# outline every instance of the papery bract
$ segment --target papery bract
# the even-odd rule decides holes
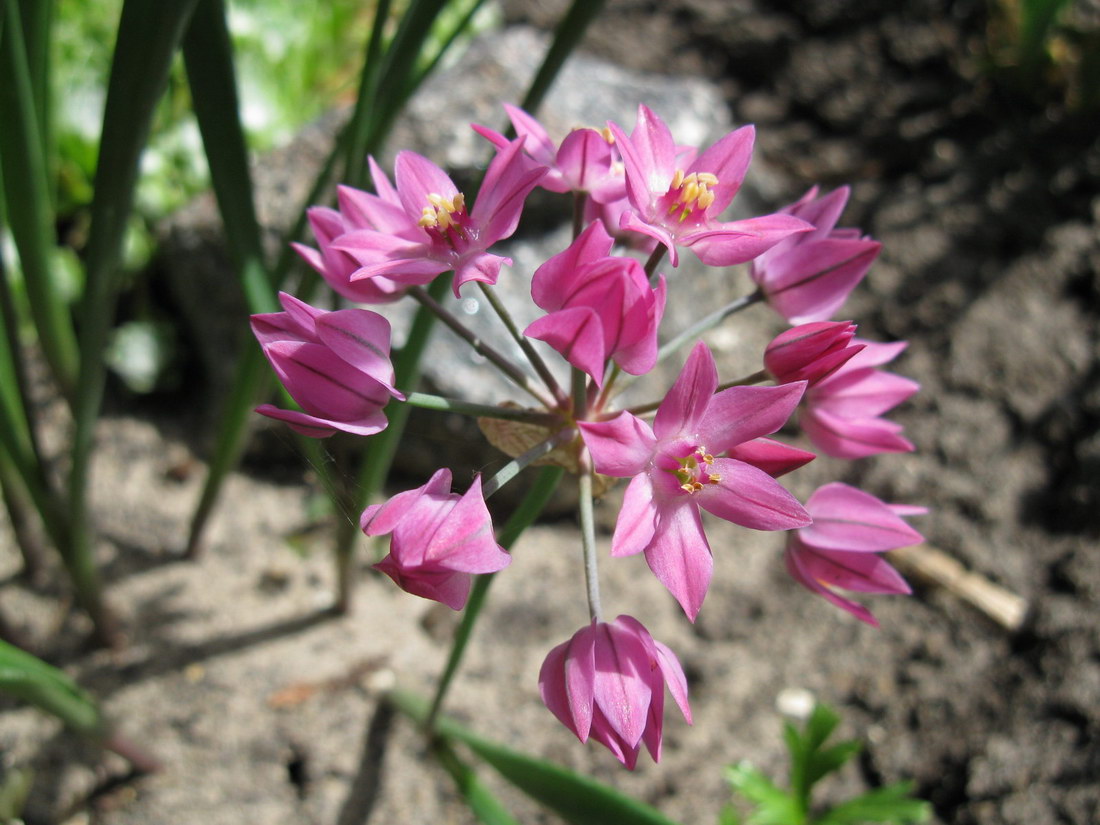
[[[372,163],[378,196],[358,191],[353,198],[371,226],[342,235],[332,246],[351,255],[360,265],[351,280],[383,276],[403,285],[426,284],[444,271],[455,270],[454,293],[471,280],[494,285],[502,265],[512,260],[487,252],[491,246],[515,232],[525,197],[544,175],[546,170],[524,155],[521,140],[514,141],[501,150],[490,163],[472,211],[467,211],[465,197],[441,169],[419,154],[407,150],[398,154],[395,163],[396,187],[391,186],[383,173]]]
[[[904,342],[881,344],[853,339],[853,344],[862,345],[863,349],[832,373],[807,390],[800,416],[800,425],[815,446],[828,455],[840,458],[854,459],[881,453],[911,452],[913,444],[901,435],[902,426],[880,417],[918,391],[919,383],[875,368],[892,360],[908,345]]]
[[[809,518],[801,504],[762,468],[722,454],[777,430],[788,420],[806,387],[802,382],[772,387],[733,387],[717,393],[717,371],[711,351],[700,341],[692,351],[678,379],[659,407],[652,427],[627,411],[603,422],[578,422],[598,474],[631,478],[612,538],[612,556],[624,556],[644,552],[649,566],[679,602],[690,619],[695,619],[710,581],[714,561],[701,523],[700,508],[741,526],[763,530],[785,530],[809,524]]]
[[[856,331],[856,325],[850,322],[817,322],[794,327],[778,335],[766,347],[763,361],[765,368],[778,384],[805,379],[811,386],[836,370],[862,349],[864,345],[851,343]]]
[[[664,278],[660,278],[656,290],[651,286],[640,263],[633,258],[607,256],[614,242],[600,224],[595,221],[563,252],[551,258],[535,272],[532,283],[532,295],[536,304],[550,313],[528,326],[523,334],[547,342],[571,364],[591,376],[598,386],[602,386],[605,363],[612,358],[626,373],[643,374],[655,366],[657,354],[657,331],[664,309],[666,290]]]
[[[625,167],[627,191],[632,210],[623,214],[620,227],[653,237],[668,249],[670,262],[675,267],[678,262],[676,246],[690,247],[703,263],[714,266],[727,266],[749,261],[790,235],[811,230],[811,224],[789,214],[776,214],[730,222],[720,222],[715,219],[730,203],[741,185],[750,162],[754,138],[753,127],[747,126],[730,133],[686,163],[686,168],[677,166],[682,150],[675,144],[668,126],[646,106],[640,104],[636,126],[629,137],[617,124],[609,123]]]
[[[798,201],[780,211],[813,224],[813,231],[790,236],[765,251],[751,263],[750,275],[762,290],[769,304],[791,324],[828,320],[838,310],[852,290],[864,277],[880,250],[881,244],[861,235],[859,229],[834,228],[849,196],[848,187],[841,187],[825,196],[817,197],[817,187],[813,187]]]
[[[440,602],[456,610],[463,608],[469,596],[473,574],[496,572],[509,564],[512,558],[495,541],[492,522],[483,497],[480,476],[476,477],[468,490],[462,496],[451,492],[451,472],[445,468],[438,470],[423,487],[395,495],[384,504],[371,506],[364,510],[360,522],[361,529],[368,536],[392,535],[389,555],[374,566],[387,574],[403,589],[410,593]]]
[[[689,724],[692,720],[686,678],[677,658],[669,648],[653,639],[646,629],[633,617],[621,615],[611,622],[593,622],[549,653],[540,670],[539,683],[542,699],[552,713],[584,743],[592,738],[604,745],[629,769],[634,770],[643,742],[656,763],[661,755],[665,684]]]
[[[542,124],[522,109],[509,104],[503,105],[526,153],[538,163],[548,168],[547,175],[537,184],[542,188],[559,193],[573,192],[584,193],[600,204],[625,196],[625,181],[620,168],[616,168],[616,155],[609,135],[592,128],[575,128],[557,146],[553,143]],[[474,125],[474,130],[494,144],[501,151],[510,143],[505,136],[487,127]]]
[[[387,419],[382,409],[391,397],[405,398],[393,385],[394,375],[390,357],[390,325],[382,316],[368,310],[350,309],[329,312],[317,309],[285,293],[280,293],[279,298],[285,312],[252,315],[251,327],[276,375],[303,411],[283,410],[268,404],[259,406],[256,412],[288,423],[294,430],[310,437],[326,437],[339,430],[358,435],[373,435],[386,427]]]
[[[839,482],[821,486],[807,501],[806,507],[813,520],[812,524],[790,534],[785,555],[787,567],[792,576],[807,588],[871,625],[879,625],[871,612],[861,605],[837,593],[834,588],[874,594],[909,594],[911,590],[905,580],[879,553],[922,542],[924,538],[899,516],[923,513],[923,508],[890,506],[868,493]]]

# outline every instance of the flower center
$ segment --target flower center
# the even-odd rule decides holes
[[[434,238],[447,244],[453,248],[457,239],[469,240],[465,227],[468,222],[463,193],[457,193],[450,199],[431,192],[428,196],[429,205],[423,208],[421,216],[418,220],[418,225],[423,228]]]
[[[684,492],[692,494],[701,490],[708,484],[714,484],[721,481],[721,475],[710,471],[715,457],[708,453],[704,447],[699,446],[690,455],[677,459],[680,468],[670,471],[680,483],[680,487]]]
[[[702,211],[711,205],[715,198],[714,192],[709,188],[718,185],[718,178],[714,174],[706,172],[694,172],[685,176],[682,170],[677,169],[665,197],[669,202],[667,212],[669,216],[679,214],[678,221],[683,222],[696,210]]]

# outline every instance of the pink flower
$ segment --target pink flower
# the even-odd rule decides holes
[[[488,168],[472,212],[468,212],[464,196],[444,172],[425,158],[409,150],[398,153],[395,164],[396,190],[372,162],[372,170],[378,195],[349,191],[344,198],[359,209],[370,226],[344,235],[332,244],[353,256],[361,267],[351,276],[352,280],[383,276],[405,285],[428,283],[442,272],[455,270],[454,292],[457,296],[462,285],[471,281],[495,283],[502,265],[512,260],[486,252],[490,246],[514,233],[526,196],[546,172],[524,156],[519,139],[498,153]]]
[[[925,508],[887,505],[874,496],[842,483],[836,482],[822,486],[809,499],[806,506],[814,522],[790,534],[785,557],[789,572],[799,583],[867,623],[877,627],[878,623],[866,608],[838,594],[834,588],[867,593],[908,594],[912,591],[899,573],[878,554],[882,552],[919,543],[924,538],[901,519],[900,515],[916,515],[926,512]]]
[[[351,278],[363,265],[348,253],[334,247],[333,243],[349,232],[371,227],[353,205],[357,195],[367,195],[344,186],[338,188],[342,212],[325,207],[313,207],[306,213],[320,250],[296,243],[291,245],[311,267],[316,270],[333,290],[350,301],[372,304],[394,301],[403,295],[407,287],[383,276],[355,280]]]
[[[676,167],[681,148],[675,144],[668,126],[646,106],[640,104],[637,125],[629,137],[617,124],[609,123],[625,166],[627,193],[632,209],[622,215],[620,227],[650,236],[668,248],[671,265],[677,266],[677,245],[691,248],[704,264],[715,266],[726,266],[749,261],[790,235],[811,230],[811,226],[799,218],[784,213],[730,222],[720,222],[715,219],[730,203],[741,185],[750,162],[754,138],[754,128],[747,126],[730,133],[690,161],[685,169]]]
[[[685,675],[674,653],[664,645],[654,640],[643,626],[631,616],[621,615],[611,623],[595,622],[580,630],[568,641],[556,647],[549,653],[540,670],[539,683],[542,699],[552,713],[584,743],[592,738],[604,745],[629,769],[635,769],[642,742],[656,763],[661,754],[665,684],[688,723],[692,722]]]
[[[595,202],[603,203],[623,197],[625,193],[624,180],[621,171],[615,169],[616,154],[613,150],[611,135],[591,128],[574,129],[556,146],[542,125],[524,110],[509,104],[503,104],[526,153],[538,163],[547,168],[548,172],[538,185],[547,190],[558,193],[575,192],[587,193]],[[474,125],[473,129],[491,142],[501,151],[510,144],[505,136],[487,127]]]
[[[588,374],[601,386],[606,362],[612,358],[626,372],[637,375],[647,372],[655,366],[657,353],[657,331],[664,309],[666,291],[663,276],[656,289],[652,288],[640,263],[632,258],[608,256],[614,241],[598,222],[594,222],[563,252],[551,258],[536,270],[532,283],[532,295],[536,304],[550,313],[528,326],[523,334],[544,341],[564,356],[569,363]]]
[[[854,459],[881,453],[911,452],[915,446],[901,435],[902,426],[879,417],[907,399],[919,390],[919,383],[875,368],[891,361],[907,346],[906,342],[883,344],[852,339],[864,348],[835,371],[808,389],[805,396],[800,425],[815,446],[828,455],[840,458]]]
[[[464,495],[451,493],[451,472],[445,468],[438,470],[423,487],[395,495],[384,504],[365,508],[360,521],[361,528],[367,536],[392,535],[389,555],[374,566],[388,575],[403,589],[409,593],[440,602],[456,610],[464,608],[469,595],[473,574],[496,572],[509,564],[512,558],[495,542],[492,522],[483,497],[479,475]]]
[[[859,229],[835,229],[835,225],[848,199],[849,189],[842,186],[824,197],[817,198],[817,187],[813,187],[798,201],[780,211],[813,224],[813,231],[791,236],[774,245],[753,261],[750,272],[753,281],[759,285],[772,307],[791,324],[828,320],[838,310],[852,290],[864,277],[882,245],[861,234]]]
[[[339,430],[359,435],[373,435],[388,426],[382,409],[392,396],[404,401],[404,396],[393,386],[394,374],[390,359],[390,325],[382,316],[368,310],[352,309],[328,312],[314,308],[285,293],[279,293],[284,312],[252,315],[252,330],[281,382],[303,411],[283,410],[266,403],[257,409],[258,413],[286,422],[296,431],[310,437],[326,437]]]
[[[741,526],[764,530],[784,530],[808,525],[810,517],[796,499],[763,470],[744,461],[721,455],[761,436],[775,432],[789,419],[806,385],[801,382],[772,387],[732,387],[716,394],[718,373],[710,350],[701,342],[694,347],[678,379],[658,409],[652,426],[626,411],[608,421],[578,423],[598,474],[633,478],[627,489],[612,540],[612,556],[624,556],[644,552],[648,565],[679,602],[691,621],[696,617],[710,581],[714,561],[701,522],[700,508]]]
[[[852,322],[819,322],[796,326],[780,334],[767,346],[763,360],[765,368],[778,384],[805,379],[810,387],[832,373],[862,349],[864,345],[851,343],[857,328]]]

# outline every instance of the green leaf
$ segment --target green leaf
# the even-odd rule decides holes
[[[717,825],[742,825],[742,819],[732,804],[726,804],[721,810],[718,817]]]
[[[33,83],[17,0],[0,0],[0,13],[4,20],[0,48],[0,120],[0,164],[9,225],[18,252],[31,311],[42,348],[54,376],[68,397],[72,397],[77,378],[78,349],[71,318],[56,285],[51,265],[53,217],[43,137],[33,93]]]
[[[770,778],[745,760],[726,769],[726,777],[735,791],[757,806],[756,810],[746,819],[746,825],[799,825],[804,822],[804,814],[795,797],[775,785]]]
[[[813,751],[819,749],[832,733],[840,722],[840,717],[836,712],[826,705],[820,703],[815,706],[809,719],[802,737],[807,751]]]
[[[95,702],[74,683],[65,673],[24,651],[0,640],[0,690],[38,707],[54,715],[76,732],[97,739],[101,739],[106,731],[105,723]]]
[[[464,800],[471,811],[483,825],[519,825],[503,805],[481,781],[473,770],[461,760],[446,741],[440,739],[434,749],[434,755],[451,776]]]
[[[613,788],[549,762],[532,757],[478,736],[447,717],[439,717],[437,727],[438,735],[460,742],[493,767],[507,780],[529,796],[575,825],[674,825],[676,824],[655,809]],[[390,697],[397,708],[421,724],[428,715],[428,704],[423,698],[401,691],[395,691]]]
[[[895,825],[903,825],[907,823],[923,823],[931,818],[931,805],[923,800],[915,799],[910,796],[913,787],[911,782],[902,782],[874,790],[835,806],[815,821],[813,825],[860,825],[864,823],[891,823]]]
[[[854,740],[839,743],[832,747],[814,752],[809,755],[806,770],[806,781],[811,787],[823,777],[837,770],[846,763],[861,750],[861,743]]]

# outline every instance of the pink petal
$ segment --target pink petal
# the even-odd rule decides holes
[[[670,232],[662,227],[648,223],[640,219],[631,210],[626,210],[621,215],[618,228],[631,232],[636,232],[654,239],[660,244],[664,245],[668,251],[669,265],[675,268],[678,264],[678,254],[675,240]]]
[[[751,160],[755,135],[754,127],[749,125],[730,132],[696,158],[687,170],[688,174],[695,172],[710,172],[718,178],[718,184],[710,189],[716,197],[708,209],[709,213],[717,216],[728,206],[741,186]]]
[[[472,585],[472,578],[469,574],[438,570],[405,569],[396,562],[391,554],[373,566],[389,576],[405,591],[413,595],[439,602],[455,610],[461,610],[467,602]]]
[[[825,411],[808,408],[801,415],[800,426],[816,447],[826,454],[836,458],[855,459],[883,453],[913,452],[915,446],[900,434],[902,427],[894,422],[878,418],[846,419]]]
[[[813,242],[800,243],[784,254],[768,261],[766,270],[758,279],[765,291],[770,305],[792,324],[827,320],[836,313],[852,291],[862,280],[881,249],[881,244],[874,241],[829,238]]]
[[[658,510],[653,500],[653,486],[647,474],[641,473],[633,478],[625,491],[623,503],[618,516],[612,539],[611,556],[616,557],[630,556],[645,551],[652,541],[656,531]]]
[[[590,193],[594,190],[600,190],[603,197],[608,178],[612,176],[612,148],[600,133],[591,128],[581,128],[573,131],[563,139],[556,156],[556,163],[567,186],[563,191],[573,190]]]
[[[636,125],[629,138],[617,124],[608,122],[626,170],[627,192],[632,204],[646,217],[650,217],[651,202],[655,197],[663,194],[667,191],[676,168],[676,146],[669,129],[662,119],[644,105],[639,105]]]
[[[315,438],[324,438],[332,435],[338,430],[332,423],[296,410],[284,410],[269,404],[265,404],[256,408],[255,412],[270,418],[285,422],[295,431],[305,436]]]
[[[703,418],[711,401],[718,383],[718,375],[713,356],[706,344],[700,341],[693,348],[678,378],[658,408],[652,429],[659,440],[684,433],[693,432]]]
[[[447,516],[426,539],[428,546],[424,559],[447,569],[478,574],[495,572],[509,565],[512,557],[496,543],[491,518],[483,497],[479,474],[467,491],[457,502]]]
[[[607,255],[615,243],[600,222],[594,221],[562,252],[550,258],[536,270],[532,279],[532,297],[537,306],[549,312],[563,307],[565,296],[573,293],[578,272],[583,265]]]
[[[850,194],[850,187],[842,186],[821,197],[816,199],[817,189],[815,185],[799,201],[783,210],[814,225],[815,231],[809,238],[826,237],[832,232],[844,209]]]
[[[321,341],[346,362],[394,392],[393,382],[394,378],[393,367],[389,356],[391,331],[390,324],[383,316],[367,310],[347,309],[328,313],[317,321],[317,331]],[[403,400],[403,395],[397,392],[397,396]]]
[[[645,552],[647,562],[654,573],[678,601],[690,620],[694,622],[705,596],[713,570],[713,558],[703,530],[698,508],[689,502],[676,506],[662,507],[659,512],[655,536]]]
[[[702,444],[713,454],[721,453],[741,443],[776,432],[785,424],[796,408],[805,390],[805,382],[799,381],[772,387],[732,387],[717,393],[710,399],[710,403],[696,429]]]
[[[578,422],[584,442],[592,455],[596,472],[617,477],[629,477],[641,473],[652,459],[656,444],[656,440],[651,429],[645,422],[633,415],[624,411],[611,420],[600,422]]]
[[[819,550],[870,552],[881,552],[918,543],[924,538],[888,506],[873,495],[838,481],[820,487],[807,502],[807,508],[813,519],[813,524],[800,531],[799,538],[806,545]]]
[[[731,266],[749,261],[792,234],[811,230],[812,226],[794,217],[777,213],[766,216],[724,223],[712,222],[700,229],[679,235],[679,243],[692,249],[703,263],[712,266]]]
[[[758,438],[737,445],[725,452],[727,457],[747,463],[760,469],[775,478],[795,470],[816,458],[815,454],[766,438]]]
[[[516,133],[523,141],[523,148],[538,162],[548,166],[553,164],[556,148],[543,126],[533,117],[521,108],[504,102],[503,107],[506,111]]]
[[[458,194],[458,190],[451,179],[437,166],[426,158],[412,151],[406,150],[398,153],[395,162],[395,177],[397,190],[404,210],[413,222],[418,220],[424,208],[430,205],[428,198],[429,194],[435,194],[449,200]]]
[[[597,624],[595,628],[595,703],[600,708],[612,729],[631,748],[637,746],[644,730],[652,693],[650,685],[638,672],[638,663],[646,659],[644,648],[633,634],[624,632],[612,624]]]
[[[789,572],[794,579],[811,591],[819,594],[835,605],[848,612],[865,623],[877,628],[879,624],[869,610],[857,603],[838,594],[818,581],[805,569],[802,556],[789,546],[785,554],[785,561]]]
[[[555,311],[535,321],[524,330],[524,336],[544,341],[563,356],[571,365],[591,376],[598,386],[602,385],[604,366],[609,354],[605,349],[605,336],[599,313],[586,305]]]
[[[522,141],[516,139],[506,148],[498,152],[488,167],[470,216],[480,227],[479,245],[483,249],[502,239],[510,236],[517,227],[524,201],[529,193],[546,173],[546,168],[535,163],[522,153]]]
[[[800,560],[805,571],[817,581],[849,591],[879,594],[894,594],[907,595],[911,593],[911,589],[899,573],[880,556],[874,553],[831,551],[818,552],[806,546],[800,554]]]
[[[373,505],[364,510],[360,520],[360,526],[367,536],[378,536],[392,533],[397,526],[405,521],[414,507],[424,498],[444,498],[450,494],[452,479],[450,470],[442,467],[432,475],[428,482],[418,488],[396,494],[381,505]]]
[[[389,399],[388,389],[337,357],[325,347],[318,344],[287,342],[276,342],[265,347],[265,353],[284,386],[294,399],[310,414],[339,421],[353,422],[372,417]]]
[[[811,522],[810,516],[797,499],[764,471],[734,459],[717,458],[711,466],[711,472],[720,476],[720,482],[705,485],[703,489],[694,495],[699,505],[712,514],[741,526],[759,530],[784,530],[803,527]]]

